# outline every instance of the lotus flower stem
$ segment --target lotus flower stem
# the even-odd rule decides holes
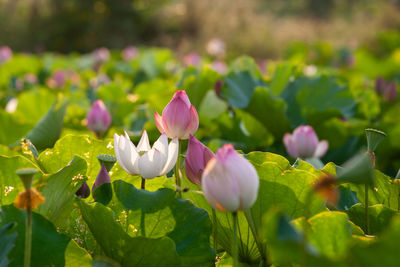
[[[31,256],[31,252],[32,234],[32,211],[30,207],[29,206],[26,210],[26,223],[25,240],[24,267],[30,267]]]
[[[215,209],[212,209],[213,228],[213,247],[216,252],[217,250],[217,220],[216,213]]]
[[[178,193],[179,198],[183,197],[182,196],[181,185],[180,168],[181,152],[181,143],[179,139],[178,144],[178,155],[175,167],[175,175],[176,185],[176,189]]]
[[[145,190],[145,179],[143,178],[141,178],[141,189]]]
[[[267,262],[266,259],[266,255],[265,255],[263,246],[261,242],[260,241],[257,230],[255,226],[255,225],[252,214],[250,209],[245,209],[244,212],[246,219],[249,225],[253,236],[260,254],[263,260],[263,262]]]
[[[368,209],[369,207],[368,200],[369,202],[368,197],[368,186],[369,185],[365,184],[365,220],[366,226],[365,224],[366,234],[370,233],[369,232],[369,211]]]
[[[369,232],[369,194],[369,185],[367,184],[365,184],[365,222],[365,227],[366,233],[368,236]],[[367,152],[370,157],[371,161],[372,168],[375,168],[375,155],[374,151],[368,150]]]
[[[145,213],[142,208],[141,213],[141,217],[140,221],[141,233],[144,238],[146,236],[145,221]]]
[[[237,224],[237,212],[232,212],[233,226],[233,235],[232,252],[232,256],[234,260],[234,264],[233,265],[234,267],[238,267],[239,266],[238,255],[238,244],[237,229],[238,225]]]

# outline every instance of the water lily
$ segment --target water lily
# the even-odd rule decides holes
[[[307,125],[308,126],[300,126],[296,128],[292,134],[287,133],[284,135],[283,142],[289,155],[295,158],[319,158],[325,155],[328,149],[328,142],[325,140],[319,141],[317,135],[312,127]]]
[[[139,175],[145,179],[149,179],[164,175],[172,169],[176,162],[178,155],[178,149],[179,145],[176,137],[168,144],[168,138],[166,134],[162,134],[154,144],[150,147],[148,136],[146,131],[144,131],[137,147],[131,142],[127,133],[120,136],[116,134],[114,136],[114,148],[117,159],[122,168],[128,173],[132,175]]]
[[[195,108],[191,103],[185,91],[181,90],[176,92],[171,100],[164,109],[161,116],[155,111],[155,120],[157,127],[161,133],[166,133],[169,138],[188,139],[190,134],[193,135],[197,131],[199,124],[199,120],[197,112]]]
[[[205,168],[208,162],[214,155],[211,150],[204,145],[193,136],[191,134],[189,137],[188,147],[185,160],[185,172],[188,179],[193,183],[197,185],[201,186],[201,178]]]
[[[256,201],[259,187],[259,177],[253,165],[233,149],[233,145],[227,144],[217,151],[215,156],[209,160],[202,176],[202,189],[205,196],[210,205],[216,209],[224,212],[226,211],[235,212],[239,210],[245,210],[250,208]]]

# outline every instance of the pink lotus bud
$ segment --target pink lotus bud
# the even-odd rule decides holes
[[[385,89],[383,93],[383,99],[388,102],[396,101],[398,93],[397,91],[396,84],[393,82],[389,82],[391,83],[387,83]]]
[[[137,48],[133,46],[128,46],[121,52],[121,56],[124,61],[130,61],[134,59],[138,56],[138,52],[139,53]]]
[[[224,82],[222,80],[218,80],[214,85],[214,89],[216,94],[219,98],[223,98],[221,96],[221,91],[224,85]]]
[[[111,180],[106,168],[105,165],[101,165],[101,168],[99,173],[97,177],[96,178],[95,182],[92,187],[92,192],[94,192],[96,188],[106,183],[111,183]]]
[[[386,84],[384,80],[383,81],[382,77],[378,77],[375,82],[375,89],[376,93],[381,94],[383,94],[384,90],[386,86]]]
[[[7,46],[3,46],[1,47],[0,48],[0,63],[2,63],[7,61],[11,59],[13,54],[11,49],[9,49],[11,48]]]
[[[214,61],[213,63],[212,61],[211,67],[212,69],[221,74],[225,74],[227,71],[227,66],[225,62],[221,61]]]
[[[63,70],[56,70],[52,75],[46,82],[49,87],[52,88],[60,88],[64,86],[66,82],[66,76]]]
[[[195,108],[191,103],[185,91],[181,90],[176,92],[171,100],[164,109],[161,116],[155,111],[155,120],[157,127],[161,133],[166,133],[170,139],[176,138],[183,139],[187,139],[191,133],[193,135],[197,131],[199,124],[199,120],[197,112]]]
[[[194,136],[190,135],[189,138],[188,147],[185,160],[185,172],[188,179],[193,183],[197,185],[201,186],[201,178],[204,170],[208,162],[214,155],[210,149],[209,149],[200,142]]]
[[[206,48],[207,51],[210,55],[215,56],[221,58],[225,56],[226,52],[226,47],[225,42],[218,38],[213,38],[215,39],[212,39],[207,43]]]
[[[319,142],[317,135],[311,126],[299,126],[294,130],[293,135],[287,133],[284,135],[283,142],[289,155],[295,158],[299,157],[304,159],[305,158],[319,158],[325,155],[328,148],[328,143],[325,139]]]
[[[185,66],[199,66],[201,63],[201,57],[196,53],[190,53],[184,56],[183,62]]]
[[[109,60],[110,56],[110,53],[108,49],[104,47],[100,47],[102,48],[99,48],[94,51],[93,50],[93,55],[95,62],[100,63],[104,62]]]
[[[75,195],[76,195],[84,199],[89,197],[90,195],[90,189],[86,182],[87,181],[83,182],[81,186],[75,193]]]
[[[257,198],[259,185],[259,179],[256,171],[253,165],[235,151],[232,145],[227,144],[217,151],[216,155],[208,162],[202,177],[202,188],[204,195],[213,208],[217,209],[224,212],[226,211],[235,212],[235,211],[249,209],[255,202]]]
[[[89,130],[95,133],[98,137],[100,136],[107,130],[111,123],[111,116],[105,105],[102,100],[98,100],[93,103],[91,108],[87,115],[87,126]]]
[[[38,78],[35,74],[29,73],[24,76],[26,82],[32,84],[37,84],[38,82]]]

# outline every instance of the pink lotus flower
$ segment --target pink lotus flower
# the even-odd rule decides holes
[[[327,151],[328,147],[328,143],[325,139],[319,142],[317,135],[311,126],[298,126],[294,131],[292,135],[288,133],[284,134],[283,142],[289,155],[295,158],[319,158],[325,155]]]
[[[227,144],[217,151],[216,155],[208,162],[205,170],[202,176],[202,187],[204,195],[213,208],[217,209],[224,212],[226,211],[235,212],[235,211],[249,209],[255,202],[257,198],[259,185],[259,180],[258,175],[253,165],[235,151],[232,145]]]
[[[6,62],[11,59],[13,54],[11,48],[7,46],[4,46],[0,47],[0,63]]]
[[[111,123],[111,116],[105,105],[102,100],[98,100],[93,103],[91,108],[87,115],[87,126],[89,130],[95,133],[98,137],[100,136],[107,130]]]
[[[176,92],[171,100],[164,109],[161,116],[155,111],[155,120],[158,130],[162,133],[166,133],[170,139],[176,138],[183,139],[187,139],[191,133],[193,135],[197,131],[199,124],[199,120],[197,112],[195,108],[191,103],[185,91],[181,90]]]
[[[121,55],[122,59],[125,61],[130,61],[134,59],[138,56],[138,52],[139,53],[137,48],[133,46],[129,46],[122,50]]]
[[[185,172],[188,179],[193,183],[197,185],[201,186],[201,178],[204,170],[208,162],[214,155],[210,149],[209,149],[200,142],[194,136],[190,135],[189,138],[188,147],[185,160]]]

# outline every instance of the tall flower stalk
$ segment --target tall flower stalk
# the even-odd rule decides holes
[[[259,178],[254,166],[243,157],[235,151],[232,145],[227,144],[222,147],[208,162],[202,176],[201,183],[203,192],[205,197],[212,207],[222,212],[231,212],[232,216],[233,224],[232,247],[231,254],[234,259],[234,266],[238,266],[238,253],[237,220],[238,212],[242,210],[246,211],[251,208],[257,199],[259,184]],[[258,236],[255,232],[255,239],[257,240]],[[254,227],[253,231],[256,232]]]
[[[34,175],[39,171],[32,168],[26,168],[17,170],[16,174],[20,177],[25,187],[25,191],[21,192],[18,196],[14,204],[17,208],[26,210],[26,220],[25,237],[24,260],[24,267],[30,267],[31,263],[32,237],[32,210],[38,206],[39,204],[44,202],[44,198],[36,190],[32,188],[32,183]]]
[[[182,142],[178,141],[178,146],[179,146],[177,159],[174,172],[175,172],[176,189],[179,197],[181,198],[182,196],[181,178],[180,166],[181,152],[181,143]]]
[[[367,139],[367,143],[368,149],[367,153],[370,157],[372,168],[375,168],[375,151],[378,145],[383,139],[387,135],[383,132],[375,129],[366,129],[365,131]],[[370,229],[369,214],[369,188],[368,184],[365,184],[365,216],[365,224],[366,234],[369,234]]]

